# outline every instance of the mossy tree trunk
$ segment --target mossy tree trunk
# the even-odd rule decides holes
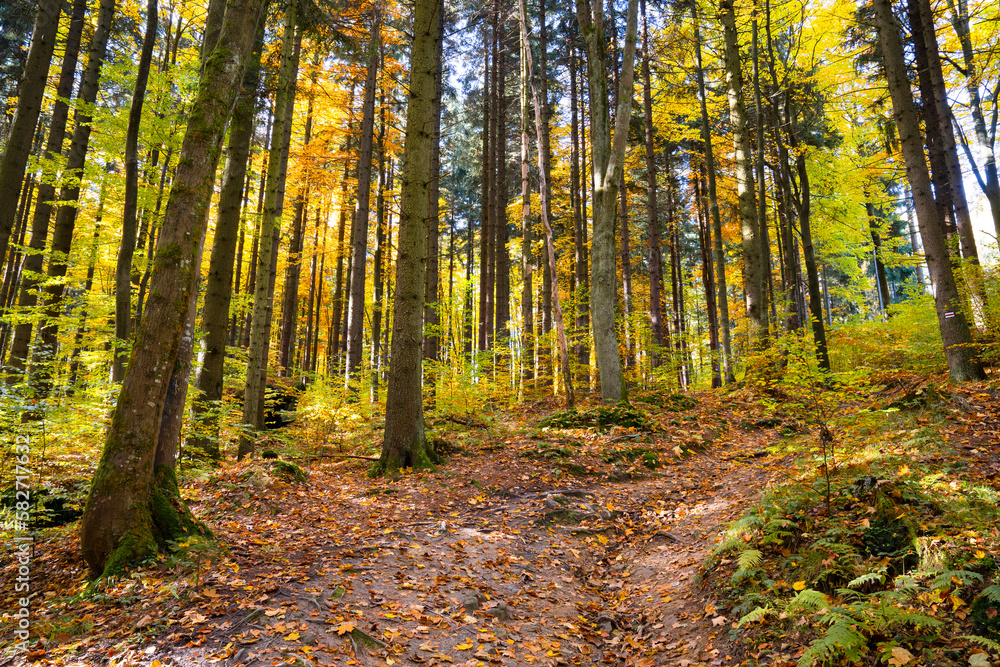
[[[429,185],[427,176],[430,172],[433,151],[434,101],[438,54],[437,37],[440,23],[438,13],[443,10],[440,0],[416,0],[413,12],[410,84],[403,160],[398,247],[389,376],[387,389],[386,420],[381,457],[375,468],[382,473],[403,467],[424,468],[432,466],[434,456],[425,439],[421,392],[422,332],[426,252],[426,220],[429,209]]]
[[[166,210],[152,275],[150,293],[107,434],[102,458],[94,477],[81,525],[81,549],[92,573],[109,575],[156,552],[157,546],[196,528],[178,493],[173,469],[169,464],[155,467],[163,406],[188,313],[190,295],[197,282],[199,255],[212,183],[228,121],[266,0],[230,0],[219,42],[206,63],[188,122],[181,154]]]

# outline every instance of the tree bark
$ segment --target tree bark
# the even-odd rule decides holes
[[[427,242],[425,278],[423,359],[434,362],[439,359],[440,337],[439,329],[440,325],[440,264],[439,260],[440,238],[440,209],[439,205],[441,168],[440,151],[443,78],[443,48],[444,10],[438,13],[440,23],[436,42],[437,46],[437,66],[435,74],[431,169],[429,176],[428,193]],[[430,363],[424,369],[431,402],[434,400],[436,368]]]
[[[68,118],[69,100],[72,93],[79,53],[87,0],[74,0],[54,102],[51,115],[43,162],[43,172],[37,188],[37,200],[31,220],[31,230],[28,249],[23,262],[18,302],[19,308],[25,310],[33,308],[37,303],[37,275],[41,275],[53,206],[52,202],[56,197],[55,185],[58,175],[53,165],[54,158],[62,151]],[[17,382],[24,371],[32,330],[31,321],[18,324],[14,329],[8,364],[13,371],[7,377],[8,382]]]
[[[603,403],[627,402],[628,398],[623,376],[615,323],[615,264],[614,221],[631,111],[637,25],[638,0],[629,0],[620,90],[628,93],[618,95],[613,144],[610,124],[603,8],[600,3],[592,4],[590,0],[576,0],[578,22],[587,47],[591,110],[591,141],[593,148],[594,201],[593,210],[594,227],[591,250],[592,276],[591,312]]]
[[[254,51],[249,61],[232,117],[225,169],[220,190],[217,220],[206,285],[202,326],[204,333],[200,348],[200,364],[195,380],[196,394],[191,407],[193,430],[185,442],[188,448],[200,450],[213,459],[220,458],[218,439],[218,408],[223,392],[228,319],[233,291],[232,280],[235,247],[241,214],[241,204],[256,110],[256,92],[259,81],[260,61],[263,45],[263,31],[257,35]]]
[[[755,202],[753,168],[745,106],[743,100],[743,81],[733,0],[720,0],[719,15],[723,28],[725,52],[726,82],[730,112],[730,125],[732,130],[735,150],[734,157],[738,199],[738,210],[741,228],[746,312],[752,328],[750,333],[752,346],[760,350],[767,346],[768,332],[768,316],[766,284],[767,276],[761,251],[760,232]]]
[[[403,160],[398,253],[396,268],[391,360],[387,390],[386,423],[378,470],[384,472],[406,467],[417,469],[433,466],[434,453],[425,440],[421,392],[422,324],[426,238],[426,219],[429,208],[429,191],[427,177],[431,170],[435,84],[438,58],[437,41],[440,22],[438,12],[443,11],[441,0],[418,0],[414,3],[410,77]]]
[[[899,37],[899,25],[893,13],[889,0],[874,0],[877,25],[885,69],[908,180],[912,189],[917,217],[929,269],[935,288],[935,304],[951,380],[960,382],[985,378],[983,366],[975,357],[969,325],[962,310],[941,221],[938,217],[923,151],[918,119],[912,98]]]
[[[643,28],[642,61],[644,119],[647,181],[647,205],[648,253],[650,296],[650,325],[653,347],[651,353],[652,367],[658,367],[661,362],[661,354],[665,351],[665,341],[662,321],[661,298],[661,288],[663,276],[657,201],[657,176],[655,159],[654,132],[652,113],[650,59],[648,27],[646,12],[646,0],[641,0],[641,7]]]
[[[534,320],[533,297],[533,273],[530,174],[530,155],[529,114],[531,113],[530,86],[531,71],[528,67],[526,52],[528,42],[525,35],[521,35],[520,44],[520,116],[521,204],[521,258],[522,280],[521,303],[522,335],[521,343],[522,351],[522,391],[527,391],[528,385],[534,378],[534,345],[533,324]],[[575,149],[576,126],[574,110],[572,129]],[[519,25],[521,31],[526,30],[526,26]]]
[[[54,360],[58,345],[58,319],[61,312],[65,286],[62,280],[66,275],[78,208],[80,181],[83,177],[86,157],[92,128],[92,107],[97,95],[101,71],[115,8],[115,0],[102,0],[99,7],[96,26],[91,40],[87,65],[77,98],[83,102],[74,114],[74,132],[64,172],[64,183],[59,194],[59,206],[53,231],[47,275],[51,279],[44,291],[45,295],[40,342],[32,358],[35,372],[31,380],[36,397],[47,397],[51,389],[51,364]]]
[[[115,276],[115,334],[117,341],[112,364],[112,381],[119,384],[124,376],[124,367],[128,354],[127,348],[132,320],[131,292],[132,261],[136,243],[137,221],[137,206],[139,183],[138,154],[138,138],[153,49],[155,44],[158,24],[158,0],[147,0],[147,11],[145,32],[136,73],[136,79],[129,113],[124,150],[125,187],[123,207],[122,238],[118,253]]]
[[[20,192],[47,82],[47,75],[55,44],[61,5],[58,0],[39,0],[31,41],[17,97],[17,106],[3,154],[0,158],[0,202],[5,202],[0,208],[0,259],[5,257],[17,210],[14,205]]]
[[[296,2],[291,2],[286,11],[281,63],[275,100],[275,107],[263,210],[259,230],[256,282],[254,294],[249,354],[242,420],[244,431],[241,435],[238,450],[238,459],[254,452],[256,430],[262,426],[263,419],[261,398],[266,380],[269,339],[269,311],[273,308],[274,288],[274,272],[278,248],[276,244],[284,201],[284,191],[298,67],[298,61],[301,32],[296,30],[297,18]]]
[[[722,230],[716,186],[716,168],[712,146],[711,129],[707,108],[707,101],[702,60],[702,48],[696,0],[692,0],[692,13],[694,24],[696,67],[701,110],[702,130],[707,176],[707,191],[712,229],[713,252],[716,275],[717,302],[722,353],[722,366],[725,382],[729,383],[736,382],[733,366],[728,299],[728,289],[725,268],[725,258],[722,242]]]
[[[205,226],[212,178],[219,158],[226,125],[266,0],[230,0],[226,19],[218,45],[206,63],[191,114],[162,229],[149,302],[140,325],[105,442],[103,456],[96,472],[81,524],[81,548],[93,574],[115,575],[127,566],[149,556],[168,541],[199,530],[178,493],[173,468],[163,465],[154,470],[163,403],[179,346],[190,297],[198,276],[197,257]]]
[[[562,373],[566,395],[566,407],[572,407],[575,402],[572,374],[570,369],[567,343],[562,311],[559,297],[556,262],[552,229],[548,215],[549,208],[547,198],[548,187],[546,170],[542,155],[544,148],[544,120],[538,87],[530,73],[533,67],[527,20],[526,0],[519,0],[520,31],[522,42],[522,52],[527,61],[526,67],[529,74],[534,105],[536,130],[539,149],[539,157],[538,161],[539,175],[540,206],[544,231],[546,236],[546,248],[548,260],[548,271],[552,287],[552,302],[556,323]]]
[[[963,146],[979,185],[988,200],[997,235],[1000,239],[1000,180],[993,150],[995,136],[991,137],[987,132],[979,86],[980,81],[979,68],[975,58],[969,27],[969,20],[966,0],[958,0],[957,9],[955,0],[947,0],[951,15],[951,21],[960,42],[965,66],[965,78],[970,110],[973,120],[975,142],[982,160],[982,169],[986,174],[981,173],[974,155],[963,135]],[[993,127],[995,133],[995,121]]]
[[[361,366],[363,349],[363,329],[365,309],[365,295],[371,182],[374,130],[376,81],[380,65],[381,13],[377,7],[373,10],[363,102],[358,169],[357,201],[352,234],[352,247],[350,291],[347,314],[348,324],[346,381],[350,382],[357,374]]]

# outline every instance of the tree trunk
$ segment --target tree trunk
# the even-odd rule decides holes
[[[228,318],[233,291],[232,284],[235,245],[241,216],[241,203],[256,109],[256,92],[259,81],[260,61],[263,45],[263,31],[257,35],[254,51],[249,61],[232,117],[225,170],[221,185],[218,206],[218,214],[206,285],[202,326],[204,333],[199,356],[200,365],[195,380],[196,393],[191,409],[194,430],[187,440],[186,447],[200,450],[213,459],[219,459],[218,431],[219,406],[223,393]]]
[[[440,274],[439,252],[440,246],[440,209],[439,205],[441,168],[440,159],[441,120],[443,80],[443,46],[444,12],[440,11],[438,15],[440,23],[437,38],[437,67],[435,74],[431,169],[428,188],[427,239],[423,321],[424,319],[423,359],[434,362],[439,359],[440,337],[440,302],[439,298]],[[430,364],[424,369],[431,402],[434,398],[436,368]]]
[[[941,221],[938,217],[923,152],[918,120],[912,98],[899,36],[899,25],[893,13],[889,0],[875,0],[874,4],[883,59],[908,180],[912,189],[917,217],[928,265],[935,288],[935,304],[951,379],[955,381],[977,380],[985,377],[983,367],[975,357],[969,325],[962,311],[960,296],[957,289]]]
[[[483,111],[480,210],[479,297],[478,301],[479,309],[478,323],[477,350],[481,352],[486,350],[489,344],[486,320],[486,313],[491,310],[492,298],[489,287],[489,264],[488,241],[492,236],[491,217],[492,184],[491,137],[492,126],[491,115],[491,70],[490,49],[488,44],[484,44]],[[484,43],[486,38],[484,28]]]
[[[521,201],[522,205],[521,222],[521,258],[522,280],[521,303],[522,335],[522,391],[526,392],[528,385],[534,378],[534,347],[533,324],[534,320],[533,297],[533,269],[531,219],[529,115],[531,111],[530,103],[530,79],[532,74],[527,64],[526,50],[528,43],[526,36],[522,34],[520,41],[520,117]],[[576,144],[575,108],[572,126],[574,149]],[[520,26],[520,30],[526,30],[526,26]]]
[[[997,236],[1000,237],[1000,180],[993,150],[993,139],[987,132],[979,86],[981,80],[971,40],[966,0],[958,0],[957,8],[954,0],[947,0],[951,15],[951,21],[961,45],[965,67],[966,90],[969,96],[969,107],[973,119],[975,142],[982,160],[982,168],[986,175],[981,174],[973,153],[962,135],[964,149],[975,174],[977,181],[989,202]],[[993,126],[995,133],[995,122]]]
[[[874,251],[876,282],[876,287],[883,309],[888,310],[890,297],[884,261],[882,255],[882,243],[878,221],[883,218],[881,211],[877,211],[871,202],[865,203],[870,235],[873,245]]]
[[[624,383],[615,327],[615,293],[614,221],[631,111],[637,24],[638,0],[629,0],[622,75],[619,89],[628,93],[618,95],[613,145],[610,124],[603,9],[600,3],[592,4],[590,0],[576,0],[577,17],[587,48],[590,89],[594,187],[591,298],[591,311],[603,403],[627,402],[627,391]]]
[[[440,22],[438,12],[443,11],[441,0],[416,0],[414,7],[409,90],[404,147],[398,249],[393,310],[392,350],[387,393],[385,430],[378,470],[385,472],[407,467],[418,469],[433,466],[434,453],[425,440],[421,392],[422,324],[426,238],[425,218],[429,209],[429,192],[427,176],[431,171],[435,85],[438,55],[437,42]]]
[[[350,290],[347,315],[348,322],[346,379],[349,383],[361,367],[363,348],[363,329],[365,309],[365,296],[371,179],[374,131],[376,82],[379,69],[381,18],[380,10],[376,8],[372,17],[367,68],[363,100],[358,169],[357,199],[352,235],[352,249]]]
[[[714,281],[712,256],[713,240],[705,204],[705,189],[702,185],[703,179],[700,175],[694,180],[695,186],[695,202],[697,206],[697,215],[699,226],[699,244],[701,249],[702,271],[702,282],[706,297],[706,308],[709,331],[709,340],[712,371],[712,386],[716,388],[722,386],[722,370],[718,355],[719,343],[719,333],[715,285]]]
[[[574,145],[576,149],[575,155],[571,155],[571,182],[577,195],[574,210],[574,265],[577,290],[576,310],[576,356],[581,369],[580,375],[582,384],[589,387],[590,373],[590,350],[587,339],[589,334],[589,276],[587,256],[587,235],[586,178],[580,178],[586,170],[586,160],[585,113],[580,113],[580,131],[578,132],[577,112],[578,88],[576,78],[577,71],[581,70],[575,45],[570,58],[572,136],[576,137]],[[579,98],[582,105],[582,93]],[[572,173],[577,174],[574,180]],[[580,71],[581,78],[584,72]]]
[[[751,346],[761,350],[767,346],[768,332],[768,312],[766,300],[766,273],[761,250],[760,233],[755,202],[753,168],[745,106],[743,100],[743,79],[737,35],[733,0],[721,0],[719,16],[723,26],[725,49],[726,82],[730,109],[730,125],[732,130],[735,150],[734,157],[738,198],[738,210],[741,228],[746,311],[751,327]]]
[[[58,345],[58,323],[66,283],[61,279],[66,276],[74,229],[78,210],[77,206],[92,126],[92,107],[97,95],[101,70],[114,12],[115,0],[101,0],[97,22],[90,45],[88,61],[78,96],[83,103],[74,114],[74,132],[64,172],[64,183],[59,196],[59,205],[52,237],[51,252],[47,275],[51,280],[44,291],[45,295],[41,341],[33,356],[35,376],[32,380],[36,397],[47,397],[51,389],[51,365],[54,361]]]
[[[173,468],[164,465],[154,470],[163,403],[179,346],[189,300],[199,272],[195,262],[205,226],[212,179],[219,158],[226,125],[265,0],[230,0],[219,44],[207,62],[192,109],[162,229],[150,300],[139,328],[105,442],[104,453],[96,471],[81,524],[81,548],[92,573],[110,575],[156,552],[157,546],[199,530],[178,494]]]
[[[269,312],[273,307],[273,274],[278,247],[275,243],[284,203],[284,191],[297,76],[301,31],[296,30],[297,16],[296,2],[291,2],[286,11],[284,33],[282,43],[282,56],[275,99],[275,107],[263,210],[259,226],[259,242],[248,362],[242,421],[245,431],[241,434],[238,451],[238,459],[254,452],[256,430],[262,426],[263,417],[260,402],[266,380],[269,339]]]
[[[73,8],[51,115],[43,161],[43,165],[51,165],[54,158],[61,152],[64,141],[69,109],[68,101],[72,94],[86,8],[86,0],[74,0]],[[39,181],[36,203],[32,217],[29,249],[26,253],[21,270],[21,283],[17,305],[23,310],[33,309],[37,302],[37,291],[38,281],[34,276],[41,274],[53,207],[52,203],[56,196],[55,183],[58,176],[54,169],[46,166]],[[14,330],[8,364],[13,371],[7,377],[8,382],[17,382],[24,371],[31,337],[32,325],[31,321],[18,324]]]
[[[692,0],[692,13],[694,24],[694,33],[696,65],[701,112],[702,130],[707,176],[707,191],[712,229],[713,250],[718,296],[717,302],[722,353],[722,367],[726,384],[736,381],[733,366],[728,299],[728,289],[725,268],[725,258],[722,242],[722,230],[716,186],[716,171],[711,134],[711,128],[707,108],[707,102],[702,61],[702,49],[696,0]]]
[[[547,195],[548,187],[546,170],[542,154],[544,150],[544,120],[538,85],[530,74],[533,67],[527,20],[526,0],[519,0],[520,29],[522,44],[522,52],[527,61],[526,66],[531,84],[539,155],[538,163],[539,175],[540,206],[544,230],[546,237],[546,247],[548,259],[548,271],[552,287],[553,307],[556,323],[562,373],[566,395],[566,408],[574,406],[575,399],[562,311],[559,298],[556,263],[552,230],[548,215],[549,208]]]
[[[284,377],[289,377],[291,370],[295,365],[294,359],[299,310],[299,288],[304,237],[308,213],[307,206],[310,190],[309,174],[312,165],[306,165],[304,171],[306,175],[301,183],[294,204],[293,225],[286,262],[285,276],[282,303],[282,315],[279,346],[279,373]],[[308,147],[312,138],[313,112],[313,96],[316,80],[315,68],[319,63],[318,53],[313,61],[314,69],[312,75],[303,135],[303,147]]]
[[[137,218],[136,214],[139,184],[138,161],[138,138],[153,49],[155,44],[158,24],[158,11],[157,0],[147,0],[147,11],[145,32],[136,73],[136,80],[129,113],[124,150],[125,189],[123,207],[122,238],[118,253],[115,277],[115,334],[117,341],[112,364],[112,381],[119,384],[124,376],[124,366],[128,355],[127,346],[129,341],[132,315],[131,292],[132,260],[136,244]]]
[[[386,110],[384,92],[381,97],[380,110],[380,125],[378,147],[379,180],[376,202],[376,247],[374,255],[373,272],[372,352],[371,359],[373,394],[377,397],[380,373],[380,347],[382,328],[383,298],[383,266],[385,258],[386,244],[385,214],[386,204],[385,191],[391,185],[387,183],[386,148]]]
[[[58,0],[39,0],[31,41],[17,96],[17,107],[0,163],[0,202],[5,202],[0,208],[0,259],[5,257],[17,210],[12,203],[16,202],[20,191],[40,111],[50,63],[53,54],[59,20],[61,4]]]
[[[657,202],[657,177],[655,159],[654,136],[651,96],[650,54],[645,0],[641,0],[641,7],[643,26],[642,63],[647,189],[648,260],[649,266],[650,304],[650,325],[653,347],[651,357],[653,368],[658,367],[661,362],[661,354],[665,351],[665,342],[662,322],[661,299],[661,288],[663,277]]]

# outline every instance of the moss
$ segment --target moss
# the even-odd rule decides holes
[[[135,532],[127,535],[112,552],[106,560],[101,579],[118,576],[130,567],[154,556],[157,551],[157,543],[147,526],[143,527],[140,525]]]
[[[195,518],[181,498],[174,468],[164,465],[158,465],[155,470],[150,502],[153,533],[158,544],[165,547],[168,542],[175,541],[186,536],[195,535],[211,538],[212,534],[209,528]]]

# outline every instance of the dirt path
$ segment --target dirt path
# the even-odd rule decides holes
[[[272,519],[251,515],[223,527],[226,541],[236,541],[230,574],[214,574],[193,594],[192,604],[176,631],[157,638],[153,656],[168,664],[270,665],[276,659],[317,664],[539,665],[725,665],[739,662],[727,640],[730,623],[725,610],[698,585],[697,569],[725,526],[765,487],[769,477],[762,460],[740,456],[761,451],[763,437],[733,428],[704,450],[678,459],[671,446],[691,433],[657,433],[643,446],[659,451],[664,465],[651,472],[636,464],[611,465],[596,456],[615,436],[553,433],[534,438],[498,437],[476,443],[436,473],[403,476],[394,481],[371,482],[359,470],[336,466],[313,470],[309,486],[289,489],[269,502],[278,508],[290,500],[295,507]],[[580,443],[571,459],[553,462],[544,454],[573,440]],[[590,474],[568,475],[565,468],[582,469]],[[260,563],[260,554],[272,554],[271,563]],[[243,598],[237,609],[225,602]]]
[[[206,563],[170,563],[119,583],[109,596],[118,606],[81,601],[64,609],[70,618],[91,617],[98,635],[67,637],[55,665],[262,665],[283,664],[350,665],[734,665],[741,661],[728,641],[731,618],[698,584],[697,569],[724,529],[767,485],[774,462],[759,456],[774,431],[746,431],[731,424],[730,406],[703,404],[692,414],[663,413],[652,433],[531,428],[531,414],[483,429],[472,427],[449,435],[453,450],[439,471],[372,481],[356,460],[314,466],[306,484],[284,482],[265,462],[227,467],[193,488],[192,507],[208,520],[225,551],[205,554]],[[71,545],[55,569],[84,572]],[[699,448],[679,456],[679,445]]]

